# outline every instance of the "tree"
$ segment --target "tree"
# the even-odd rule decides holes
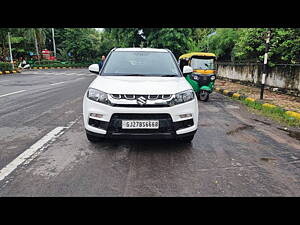
[[[65,31],[64,36],[64,40],[59,44],[59,48],[57,49],[61,52],[59,53],[66,52],[67,52],[69,56],[68,59],[71,59],[77,62],[83,61],[96,60],[97,57],[99,57],[100,36],[98,32],[94,29],[90,28],[66,28]]]
[[[140,46],[144,40],[140,33],[143,30],[140,28],[105,28],[105,32],[109,33],[109,35],[114,41],[115,47],[140,47]]]
[[[26,54],[26,44],[25,46],[26,39],[24,36],[24,28],[1,28],[0,31],[0,38],[1,42],[0,47],[0,56],[4,59],[9,56],[8,41],[8,33],[10,33],[10,38],[12,50],[13,58],[17,58]]]
[[[6,58],[4,57],[8,56],[8,52],[7,37],[9,31],[10,33],[10,29],[8,28],[1,28],[0,31],[0,37],[1,45],[1,49],[0,53],[3,58]]]
[[[177,59],[181,54],[182,54],[186,53],[191,45],[192,39],[191,37],[192,33],[192,29],[190,28],[143,28],[143,34],[145,35],[146,43],[147,47],[160,48],[166,48],[171,50],[174,54]]]
[[[213,28],[195,28],[193,29],[192,30],[192,37],[191,35],[192,41],[190,42],[189,51],[192,52],[209,52],[209,35],[213,33],[217,29]]]
[[[268,63],[271,67],[276,63],[300,63],[300,28],[273,28],[271,33],[271,37],[269,45]],[[237,41],[235,48],[235,56],[237,59],[248,60],[254,59],[259,62],[263,62],[265,47],[265,40],[264,38],[266,34],[267,28],[252,28],[248,29],[241,29],[240,37]]]
[[[213,53],[216,54],[219,60],[231,60],[233,57],[233,49],[237,40],[239,37],[239,30],[235,28],[220,28],[216,29],[216,34],[207,38],[208,50],[208,51]]]

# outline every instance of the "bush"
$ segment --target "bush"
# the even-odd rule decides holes
[[[12,66],[11,63],[4,62],[0,62],[0,71],[11,71],[12,70]]]

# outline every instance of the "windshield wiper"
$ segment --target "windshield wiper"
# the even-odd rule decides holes
[[[142,74],[123,74],[120,76],[146,76],[148,75]]]

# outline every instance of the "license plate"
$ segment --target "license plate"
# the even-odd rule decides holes
[[[122,129],[158,129],[159,127],[159,120],[122,120]]]

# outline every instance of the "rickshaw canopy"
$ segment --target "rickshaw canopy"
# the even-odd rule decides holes
[[[216,58],[216,55],[212,53],[200,52],[193,52],[185,54],[184,54],[179,57],[179,59],[188,58],[190,58],[194,56],[201,56],[208,57],[212,57]]]

